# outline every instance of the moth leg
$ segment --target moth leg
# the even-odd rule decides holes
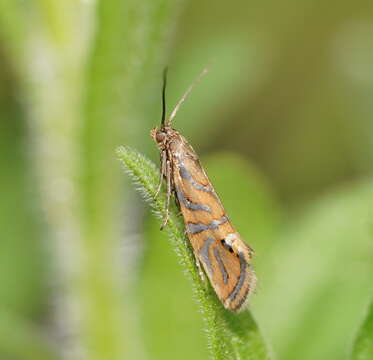
[[[166,162],[166,179],[167,185],[166,204],[166,211],[164,221],[161,227],[161,230],[165,227],[168,221],[169,217],[169,210],[171,193],[172,189],[171,184],[171,167],[170,162],[168,159]]]
[[[163,176],[165,175],[166,169],[166,154],[164,150],[161,154],[161,166],[160,175],[159,184],[155,194],[155,197],[157,197],[161,189],[163,180]]]

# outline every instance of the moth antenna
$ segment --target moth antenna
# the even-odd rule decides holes
[[[193,82],[180,99],[174,108],[171,114],[166,123],[166,126],[170,126],[172,121],[179,109],[181,105],[186,99],[189,95],[190,93],[193,89],[199,82],[202,78],[209,70],[207,67],[203,69],[203,70],[199,75]]]
[[[163,78],[162,97],[162,109],[161,126],[163,127],[165,126],[166,118],[166,97],[165,99],[166,92],[167,78],[167,74],[168,68],[166,67],[163,72]]]

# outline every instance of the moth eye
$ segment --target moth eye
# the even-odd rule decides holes
[[[159,132],[156,133],[156,140],[158,143],[163,142],[166,137],[166,134],[164,133],[159,131]]]
[[[233,250],[230,246],[229,251],[231,253],[233,253]]]

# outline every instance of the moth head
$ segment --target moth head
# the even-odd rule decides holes
[[[151,135],[155,142],[160,145],[164,143],[167,137],[167,132],[162,129],[158,129],[157,127],[151,130]]]

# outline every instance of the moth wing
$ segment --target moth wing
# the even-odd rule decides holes
[[[234,311],[242,309],[250,291],[255,287],[255,276],[250,265],[251,253],[246,244],[242,241],[230,222],[220,201],[212,186],[212,185],[194,153],[181,159],[177,158],[174,162],[173,175],[173,185],[184,219],[188,236],[196,256],[202,265],[217,295],[226,308]]]

